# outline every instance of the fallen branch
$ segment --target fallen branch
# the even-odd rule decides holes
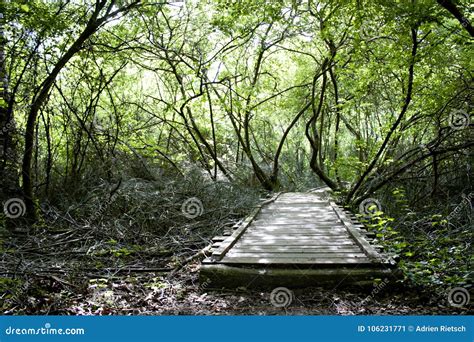
[[[209,245],[202,249],[198,252],[191,256],[187,258],[177,266],[173,269],[167,277],[168,280],[174,276],[188,264],[193,261],[198,259],[208,257],[207,253],[210,252],[211,246],[212,245]]]

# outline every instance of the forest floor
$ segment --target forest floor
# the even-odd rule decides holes
[[[190,266],[187,270],[169,282],[150,276],[127,278],[108,283],[102,292],[93,286],[84,296],[70,300],[70,307],[62,309],[65,314],[97,314],[192,315],[412,315],[467,314],[469,310],[452,308],[441,296],[434,297],[407,290],[394,293],[388,290],[371,296],[371,291],[317,287],[295,290],[291,304],[281,309],[271,304],[270,291],[260,291],[243,288],[228,290],[208,290],[201,287],[197,279],[199,266],[195,264]]]
[[[153,257],[144,262],[144,255],[127,255],[125,248],[115,249],[113,255],[104,252],[96,253],[92,263],[59,244],[49,241],[49,250],[31,248],[31,243],[26,243],[24,238],[15,240],[10,238],[7,244],[18,248],[4,249],[0,266],[0,304],[1,314],[102,315],[413,315],[468,314],[468,308],[454,308],[447,302],[446,293],[429,293],[422,290],[399,287],[395,289],[389,286],[370,289],[316,288],[296,289],[291,304],[283,308],[273,306],[270,300],[270,292],[244,288],[224,290],[210,290],[199,284],[199,260],[192,261],[179,271],[171,273],[176,267],[176,255]]]
[[[442,296],[431,297],[418,291],[382,291],[371,297],[369,291],[344,289],[310,288],[295,290],[292,303],[283,309],[272,305],[270,299],[270,291],[264,292],[248,289],[226,290],[207,290],[200,287],[197,279],[198,265],[193,265],[193,271],[186,272],[171,280],[165,280],[159,275],[150,274],[138,276],[124,276],[111,279],[76,279],[75,284],[63,281],[58,277],[30,277],[28,281],[29,293],[24,293],[26,301],[3,309],[3,314],[93,315],[438,315],[469,314],[468,308],[452,308]]]

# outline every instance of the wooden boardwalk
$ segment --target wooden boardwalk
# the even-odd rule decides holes
[[[376,246],[371,245],[371,236],[355,218],[334,203],[324,198],[323,192],[315,193],[286,193],[278,194],[260,205],[242,222],[234,227],[228,236],[216,237],[210,256],[203,261],[201,268],[201,281],[215,287],[258,286],[316,286],[316,284],[336,284],[342,282],[352,284],[372,283],[373,279],[388,276],[391,272],[393,261],[381,254]]]

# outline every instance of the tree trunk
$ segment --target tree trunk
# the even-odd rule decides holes
[[[0,204],[9,199],[16,197],[21,197],[19,193],[19,182],[18,182],[16,150],[13,142],[13,138],[15,130],[15,124],[13,116],[13,102],[9,93],[8,73],[6,67],[5,49],[6,43],[6,39],[4,36],[4,15],[0,12],[0,85],[1,89],[0,110]]]
[[[126,6],[120,8],[112,12],[112,10],[116,4],[115,0],[109,2],[106,0],[97,0],[92,14],[87,23],[85,28],[79,36],[57,62],[51,72],[42,83],[37,95],[33,100],[28,115],[24,138],[25,144],[22,165],[22,169],[23,191],[25,199],[27,217],[33,221],[37,218],[34,201],[32,178],[31,170],[34,145],[34,133],[39,111],[46,101],[50,90],[60,72],[74,55],[81,50],[83,45],[99,28],[103,24],[109,19],[116,16],[117,14],[126,12],[140,4],[139,0]],[[105,8],[104,15],[99,18],[99,15]]]
[[[469,33],[473,38],[474,36],[474,29],[466,17],[465,18],[461,12],[452,1],[448,0],[437,0],[437,3],[444,8],[450,12],[460,23]]]

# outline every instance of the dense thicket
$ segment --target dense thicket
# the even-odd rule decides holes
[[[19,197],[26,203],[26,214],[20,219],[0,218],[4,226],[42,222],[53,210],[75,221],[85,220],[97,225],[93,210],[106,204],[99,217],[110,217],[108,224],[117,226],[118,239],[132,226],[145,234],[158,223],[162,229],[150,231],[162,235],[168,226],[164,218],[177,222],[171,212],[178,212],[181,201],[190,196],[204,197],[204,207],[222,218],[227,209],[235,216],[244,214],[243,206],[254,204],[256,191],[306,190],[323,185],[329,186],[338,200],[356,210],[366,198],[376,198],[381,204],[371,222],[378,235],[391,251],[400,255],[408,276],[432,284],[441,282],[466,283],[470,275],[469,242],[472,237],[472,151],[474,143],[471,119],[473,99],[472,13],[467,1],[406,0],[346,1],[265,1],[261,0],[176,2],[104,0],[88,1],[31,1],[2,2],[3,26],[1,75],[4,80],[0,117],[0,165],[2,201]],[[189,190],[196,182],[208,189],[218,188],[215,196],[199,187]],[[108,201],[117,193],[121,199],[109,205]],[[235,194],[245,197],[240,204]]]

